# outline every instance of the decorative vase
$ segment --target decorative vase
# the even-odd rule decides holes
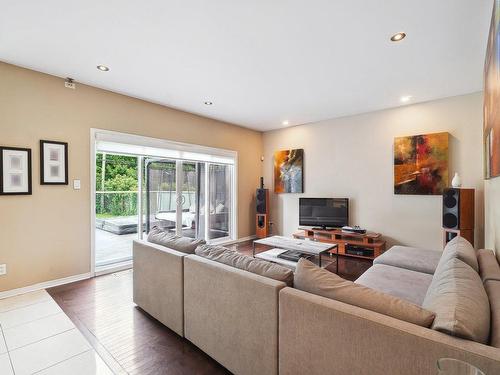
[[[452,180],[452,187],[455,188],[460,188],[462,185],[461,179],[458,173],[456,171],[455,174]]]

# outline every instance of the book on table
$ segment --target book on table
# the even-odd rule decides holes
[[[280,258],[292,261],[298,262],[300,258],[304,258],[310,260],[313,256],[310,254],[303,253],[298,251],[289,250],[282,253],[278,255],[278,258]]]

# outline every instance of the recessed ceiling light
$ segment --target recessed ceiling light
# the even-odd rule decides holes
[[[410,101],[412,97],[413,96],[409,96],[410,95],[406,96],[402,96],[400,99],[400,100],[402,103],[406,103]]]
[[[282,125],[285,125],[283,126],[289,125],[289,121],[288,120],[284,120],[282,123]]]
[[[108,67],[104,65],[97,65],[97,68],[98,70],[106,72],[110,70],[109,67]]]
[[[391,36],[390,40],[394,42],[397,42],[402,40],[406,37],[406,33],[402,32],[398,32],[400,33],[397,33],[392,36]]]
[[[204,104],[208,106],[214,105],[213,104],[213,102],[211,101],[205,101]]]

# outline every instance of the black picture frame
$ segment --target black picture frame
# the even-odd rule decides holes
[[[55,141],[45,140],[40,140],[40,185],[68,185],[68,169],[69,171],[68,164],[68,143],[66,142]],[[65,174],[64,181],[59,182],[55,182],[45,181],[44,176],[45,155],[44,150],[44,144],[51,144],[60,145],[64,146],[64,172]]]
[[[0,146],[0,195],[32,195],[32,158],[31,149],[27,148],[12,147],[6,146]],[[24,192],[4,192],[4,183],[3,174],[4,176],[3,163],[4,165],[3,155],[5,150],[10,151],[21,151],[27,153],[27,161],[28,167],[27,165],[28,185],[28,191]]]

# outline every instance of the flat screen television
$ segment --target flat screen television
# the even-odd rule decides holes
[[[299,198],[299,225],[308,226],[320,227],[324,229],[328,227],[335,228],[340,228],[349,224],[349,202],[348,198]]]

